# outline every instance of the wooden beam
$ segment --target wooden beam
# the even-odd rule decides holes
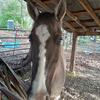
[[[91,6],[90,5],[86,0],[78,0],[80,3],[89,14],[94,20],[97,24],[100,28],[100,21],[98,17],[95,13]]]
[[[77,35],[80,36],[89,36],[100,35],[100,32],[78,32]]]
[[[87,28],[82,24],[78,18],[79,17],[74,16],[68,9],[66,9],[66,13],[68,16],[69,17],[76,22],[79,26],[83,28],[83,30],[87,31]]]
[[[99,29],[99,27],[95,22],[91,22],[85,21],[83,22],[86,27],[89,28],[98,27]],[[67,22],[69,23],[75,28],[80,28],[83,29],[74,22]],[[89,30],[89,29],[88,28],[88,30]]]
[[[73,37],[72,46],[71,54],[70,63],[70,70],[68,71],[73,72],[74,65],[75,55],[76,46],[77,38],[77,34],[75,33],[73,33]]]
[[[79,21],[83,22],[81,23],[90,22],[94,22],[94,20],[92,19],[83,19]],[[67,22],[71,23],[75,22],[73,20],[68,20]]]
[[[70,23],[66,22],[62,23],[64,24],[64,26],[68,27],[70,29],[74,32],[78,32],[77,31]]]
[[[45,10],[43,11],[53,12],[48,6],[41,1],[39,0],[29,0],[30,2],[34,2],[41,7],[43,7],[41,8]]]
[[[2,100],[2,92],[0,90],[0,100]]]
[[[83,30],[87,31],[87,29],[80,21],[77,16],[74,16],[67,8],[66,11],[66,16],[67,16],[77,23],[79,26],[83,28]],[[52,3],[56,5],[58,3],[56,2]],[[69,26],[70,26],[70,25],[69,24]]]
[[[42,2],[46,4],[53,3],[55,1],[53,0],[41,0]]]
[[[98,25],[90,25],[86,27],[89,28],[93,28],[91,29],[99,28]],[[83,29],[80,27],[75,27],[75,29]]]
[[[72,12],[74,16],[77,16],[88,15],[88,12],[83,10],[79,11],[76,11]],[[93,11],[96,13],[100,13],[100,8],[96,9]]]
[[[83,28],[83,30],[87,31],[87,28],[84,26],[76,16],[73,15],[68,9],[66,9],[66,15],[68,15],[68,17],[75,21],[78,25]],[[67,26],[69,25],[70,28],[73,30],[75,30],[75,29],[73,29],[73,26],[70,23],[65,23],[68,24]],[[54,5],[56,5],[57,4],[57,2],[53,2]],[[65,16],[65,18],[67,17]],[[70,24],[70,25],[69,24]]]
[[[94,26],[87,26],[88,30],[92,30],[91,31],[95,29],[98,29],[99,31],[100,27],[99,29],[98,25]],[[75,32],[84,32],[84,29],[83,31],[81,27],[74,27],[77,31]],[[70,30],[72,29],[69,29],[67,26],[66,29],[68,31],[74,32]]]
[[[30,0],[31,2],[34,1],[36,3],[44,9],[44,10],[49,9],[50,13],[51,12],[53,11],[45,4],[39,0],[31,0],[33,1]],[[74,32],[76,32],[76,30],[70,23],[66,22],[65,21],[64,25],[69,28]]]

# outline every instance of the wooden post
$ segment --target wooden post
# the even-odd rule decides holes
[[[0,91],[0,100],[2,100],[2,93]]]
[[[70,62],[70,72],[73,72],[74,64],[75,52],[77,39],[77,35],[78,34],[74,33],[73,34],[72,47],[71,55]]]

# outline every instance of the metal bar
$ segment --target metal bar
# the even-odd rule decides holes
[[[7,58],[8,57],[20,55],[27,54],[29,52],[25,53],[24,53],[12,55],[1,57],[3,58]]]
[[[0,53],[11,52],[12,51],[13,53],[14,50],[6,50],[8,51],[4,51],[0,52]],[[24,48],[22,49],[16,49],[15,51],[26,50],[30,48]]]
[[[13,52],[13,56],[14,54],[15,48],[16,44],[15,46],[16,42],[16,39],[17,31],[15,31],[14,42],[13,47],[14,45]]]
[[[22,44],[8,44],[5,46],[9,46],[18,45],[29,45],[31,43],[24,43]],[[0,46],[4,46],[6,45],[0,44]]]
[[[0,28],[0,30],[9,31],[18,31],[25,32],[29,31],[30,33],[30,30],[20,29],[10,29],[4,28]]]
[[[0,37],[0,39],[14,39],[15,37]],[[17,40],[18,39],[28,39],[28,37],[16,37]]]

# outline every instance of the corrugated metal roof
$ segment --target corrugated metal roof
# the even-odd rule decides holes
[[[72,11],[84,10],[82,6],[78,3],[78,0],[67,0],[67,5],[69,10]]]
[[[100,0],[88,0],[89,3],[92,7],[94,9],[100,8]]]

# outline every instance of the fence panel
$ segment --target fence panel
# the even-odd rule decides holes
[[[22,56],[22,57],[26,55],[28,53],[29,49],[30,46],[28,37],[30,33],[30,31],[28,30],[18,30],[14,29],[16,30],[11,30],[1,29],[0,32],[0,57],[6,59],[12,58],[13,59],[17,58],[18,60],[18,56]]]

